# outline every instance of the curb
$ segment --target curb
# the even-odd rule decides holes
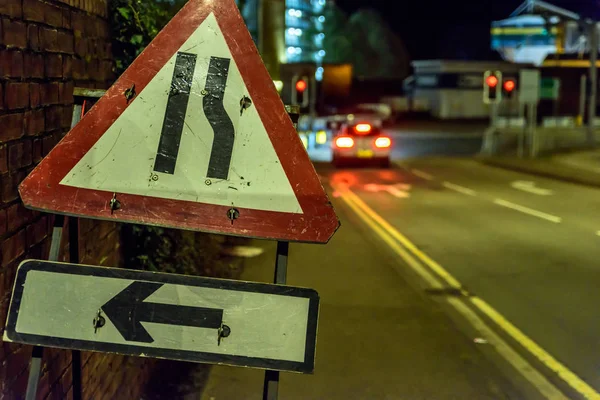
[[[578,169],[555,165],[554,168],[549,169],[539,162],[538,163],[532,162],[529,163],[521,161],[515,163],[512,159],[494,158],[486,158],[478,158],[478,161],[483,164],[524,173],[530,174],[571,183],[598,188],[600,185],[600,175],[591,173],[585,173]]]

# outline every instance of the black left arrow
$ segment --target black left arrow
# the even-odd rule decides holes
[[[146,282],[134,282],[102,306],[102,310],[115,326],[126,341],[150,343],[155,341],[142,325],[141,322],[148,322],[162,324],[218,329],[222,326],[223,310],[207,308],[144,302],[144,300],[164,285],[160,283]]]

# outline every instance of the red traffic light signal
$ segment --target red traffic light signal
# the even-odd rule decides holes
[[[497,77],[495,75],[491,75],[486,78],[486,83],[490,88],[494,88],[498,85],[499,81]]]
[[[306,81],[302,80],[300,80],[296,82],[296,89],[297,91],[302,93],[303,92],[307,89],[307,85]]]
[[[483,102],[486,104],[496,104],[500,102],[502,98],[502,71],[491,71],[487,70],[489,71],[485,71],[483,79]]]
[[[509,80],[511,79],[504,81],[503,87],[505,91],[509,93],[514,91],[516,88],[516,82],[513,80]]]

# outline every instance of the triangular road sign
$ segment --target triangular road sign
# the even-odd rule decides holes
[[[44,211],[102,219],[252,237],[326,243],[339,226],[339,221],[246,28],[233,0],[190,0],[100,100],[20,185],[20,194],[26,206]]]

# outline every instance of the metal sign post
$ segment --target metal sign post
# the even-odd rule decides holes
[[[287,267],[289,248],[289,242],[283,242],[279,241],[277,245],[276,262],[275,266],[274,281],[275,284],[285,285],[287,280]],[[278,396],[279,378],[279,371],[270,370],[266,370],[265,374],[263,392],[263,400],[277,400]],[[291,119],[295,129],[297,130],[300,113],[300,107],[296,105],[286,105],[286,111]]]
[[[539,149],[539,139],[537,136],[537,107],[540,97],[541,74],[539,70],[531,69],[524,69],[520,71],[520,81],[519,102],[527,107],[528,121],[529,151],[530,158],[537,156]]]
[[[79,263],[79,222],[77,217],[68,217],[66,218],[62,215],[55,215],[54,220],[54,225],[52,233],[51,246],[48,259],[50,261],[59,261],[60,253],[60,246],[62,241],[65,222],[67,220],[69,231],[68,241],[69,251],[69,261],[72,263]],[[76,100],[73,109],[71,128],[75,127],[86,112],[90,109],[92,104],[105,94],[105,90],[80,88],[74,88],[74,96]],[[34,346],[32,353],[32,357],[26,392],[26,400],[34,400],[36,397],[38,384],[40,377],[43,352],[43,347],[39,346]],[[73,390],[73,400],[82,400],[81,358],[81,354],[79,350],[72,350],[71,355],[72,361],[71,366]]]

